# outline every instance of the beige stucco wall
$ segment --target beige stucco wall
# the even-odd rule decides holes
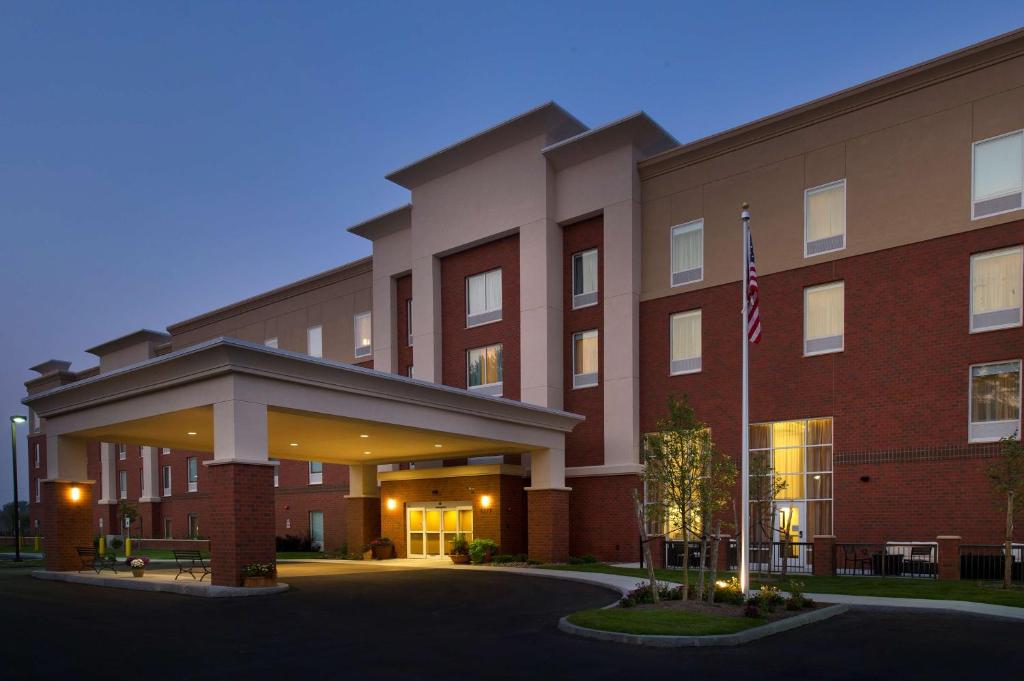
[[[957,233],[1021,218],[1022,211],[971,221],[971,142],[1024,127],[1024,58],[1018,58],[918,90],[733,151],[699,159],[686,166],[643,180],[643,300],[738,280],[742,270],[740,207],[744,201],[750,202],[759,273],[769,273]],[[847,247],[843,251],[804,259],[803,254],[803,190],[844,177],[847,181]],[[702,283],[675,288],[669,286],[669,233],[671,226],[702,217],[705,221],[705,275]]]

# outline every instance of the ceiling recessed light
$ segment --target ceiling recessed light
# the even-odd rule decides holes
[[[370,436],[367,434],[360,434],[359,437],[362,438],[367,438]]]
[[[190,431],[186,433],[189,436],[196,436],[198,432]]]
[[[433,446],[436,448],[440,448],[444,445],[440,444],[434,444]]]
[[[371,451],[364,451],[363,453],[364,455],[368,455],[372,453]]]
[[[294,442],[290,443],[289,442],[289,446],[294,447],[298,447],[300,443]]]

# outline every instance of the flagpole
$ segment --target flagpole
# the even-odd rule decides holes
[[[741,292],[743,301],[741,338],[742,346],[742,395],[741,418],[742,423],[741,484],[741,533],[739,566],[740,570],[739,580],[742,592],[746,594],[749,589],[749,524],[749,394],[748,375],[749,365],[748,313],[749,299],[748,293],[749,261],[749,203],[743,203],[741,215],[743,238],[743,270]]]

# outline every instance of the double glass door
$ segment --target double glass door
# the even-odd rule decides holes
[[[407,508],[407,548],[408,557],[422,557],[441,556],[450,553],[454,540],[461,536],[468,541],[472,541],[473,523],[473,510],[471,505],[447,505],[443,504],[430,506],[410,504]]]

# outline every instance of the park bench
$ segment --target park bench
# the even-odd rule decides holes
[[[79,572],[88,569],[92,569],[98,574],[104,569],[109,569],[117,575],[116,564],[116,560],[113,556],[107,555],[100,555],[94,547],[76,547],[77,553],[81,561],[82,566]]]
[[[187,573],[194,579],[196,579],[195,571],[202,570],[202,576],[199,577],[199,581],[203,581],[206,576],[211,574],[206,558],[202,554],[200,550],[191,550],[173,549],[172,552],[178,568],[178,573],[175,577],[176,581],[181,574]]]

